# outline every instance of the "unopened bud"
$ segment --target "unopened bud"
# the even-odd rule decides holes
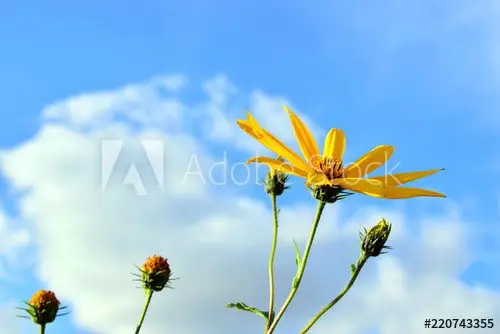
[[[385,245],[389,237],[391,230],[391,224],[387,222],[383,217],[380,222],[368,230],[368,232],[365,228],[364,234],[360,232],[361,244],[361,249],[367,256],[371,257],[375,257],[386,252],[382,251],[385,249],[390,249],[390,247]]]
[[[288,176],[284,173],[278,170],[271,168],[268,173],[265,180],[264,184],[266,193],[270,195],[279,196],[283,194],[284,190],[288,188],[286,185],[286,181],[288,180]],[[284,162],[283,158],[279,157],[277,160]]]

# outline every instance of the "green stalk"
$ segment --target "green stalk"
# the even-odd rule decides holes
[[[270,255],[269,262],[269,299],[268,320],[266,326],[265,331],[267,331],[271,325],[273,320],[275,291],[274,290],[274,261],[277,242],[278,230],[278,220],[277,197],[275,194],[271,194],[272,203],[272,207],[274,219],[273,230],[273,236]]]
[[[341,292],[329,303],[320,310],[317,314],[302,330],[299,334],[304,334],[308,332],[319,319],[335,305],[339,302],[350,289],[353,285],[362,269],[364,265],[369,257],[363,253],[358,260],[356,268],[352,274],[350,280]]]
[[[46,324],[40,324],[40,334],[45,334],[45,332]]]
[[[139,334],[141,328],[147,312],[153,293],[154,292],[150,289],[147,289],[146,292],[146,299],[142,314],[135,332],[135,334]]]
[[[268,329],[267,334],[272,334],[274,331],[281,318],[286,311],[294,297],[299,287],[306,268],[310,252],[317,229],[318,225],[326,203],[319,200],[316,215],[313,222],[308,241],[307,242],[306,247],[293,282],[292,288],[289,294],[282,307],[276,316],[271,325]]]

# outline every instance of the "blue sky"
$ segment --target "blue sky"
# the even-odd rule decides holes
[[[42,114],[42,110],[77,96],[103,91],[117,91],[130,84],[147,86],[152,78],[180,75],[187,78],[180,92],[173,96],[189,107],[183,112],[194,113],[207,109],[208,100],[232,123],[253,107],[265,109],[259,102],[287,101],[323,133],[331,127],[344,128],[348,142],[347,160],[352,160],[375,145],[390,144],[397,146],[393,164],[400,162],[400,171],[445,167],[446,171],[422,181],[418,185],[446,192],[448,199],[417,199],[404,202],[384,201],[357,196],[345,204],[341,216],[348,218],[367,205],[380,211],[395,210],[408,217],[407,229],[416,233],[421,229],[411,221],[447,216],[452,211],[463,224],[467,262],[451,276],[465,286],[481,286],[497,296],[500,288],[499,255],[499,193],[500,151],[498,146],[500,122],[498,90],[500,83],[500,41],[498,37],[500,8],[494,1],[415,1],[353,2],[319,1],[314,4],[296,1],[255,1],[248,3],[224,1],[196,2],[155,1],[89,1],[82,3],[55,1],[33,4],[26,1],[8,1],[0,4],[0,37],[3,47],[0,57],[0,91],[0,141],[3,159],[23,164],[21,157],[9,159],[25,143],[36,142],[50,123],[82,135],[95,130],[83,130],[63,116],[55,120]],[[45,286],[59,287],[38,259],[46,255],[37,232],[43,222],[22,208],[24,196],[36,201],[37,180],[15,175],[15,171],[5,163],[0,189],[8,229],[27,229],[31,242],[12,250],[0,249],[0,268],[23,275],[19,282],[2,281],[0,300],[7,304],[29,298],[34,291]],[[207,134],[214,125],[211,112],[198,120],[192,115],[181,116],[188,119],[180,131],[202,143],[204,152],[215,158],[227,151],[231,162],[247,159],[249,152],[232,148],[233,143]],[[95,333],[94,323],[85,332],[81,324],[87,315],[77,306],[72,315],[57,321],[49,333]],[[226,86],[235,88],[221,104],[203,90],[203,84],[219,76],[224,87],[216,86],[223,94]],[[268,205],[256,185],[245,188],[238,187],[216,188],[214,192],[245,194]],[[300,193],[298,183],[285,203],[291,206],[298,202],[312,204],[307,194]],[[269,130],[280,132],[289,125],[266,116]],[[351,331],[362,334],[375,330],[392,334],[390,326]],[[403,244],[394,253],[402,258],[407,255]],[[22,322],[22,333],[29,333],[34,328]],[[140,124],[135,130],[154,129],[151,125]],[[25,267],[11,259],[31,260]],[[116,113],[110,122],[120,122],[123,115]],[[67,304],[77,303],[68,297]]]

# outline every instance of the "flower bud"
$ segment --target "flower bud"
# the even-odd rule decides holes
[[[151,290],[157,292],[161,291],[169,283],[171,275],[171,271],[167,259],[157,255],[153,255],[155,256],[148,257],[140,270],[142,274],[141,280],[143,284],[144,290]]]
[[[279,171],[271,168],[268,173],[264,182],[265,188],[266,193],[270,195],[279,196],[283,194],[284,190],[288,188],[286,184],[288,177],[285,173]],[[284,158],[278,157],[277,160],[284,162]]]
[[[30,316],[30,317],[36,324],[43,325],[53,322],[55,319],[59,310],[60,302],[55,296],[54,292],[45,290],[40,290],[34,294],[28,304],[29,309],[24,309]]]
[[[368,232],[365,228],[365,233],[363,234],[360,233],[361,243],[361,249],[367,256],[371,257],[375,257],[386,252],[383,252],[384,249],[390,249],[390,247],[385,245],[389,237],[391,230],[391,224],[387,222],[383,217],[380,222],[368,230]]]

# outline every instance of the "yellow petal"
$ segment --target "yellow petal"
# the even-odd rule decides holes
[[[255,118],[249,113],[247,113],[248,121],[242,120],[238,120],[237,123],[241,129],[258,141],[264,146],[278,155],[282,157],[297,168],[304,170],[311,169],[302,158],[296,153],[275,137],[270,133],[261,127]]]
[[[437,192],[429,190],[417,188],[403,187],[397,187],[391,186],[386,188],[385,198],[390,199],[402,199],[418,197],[447,197],[444,194]]]
[[[284,106],[283,109],[289,113],[290,118],[295,136],[302,153],[305,158],[307,162],[311,162],[313,158],[318,158],[320,154],[317,144],[314,138],[307,127],[305,125],[296,115],[292,110]]]
[[[374,177],[370,177],[370,179],[378,180],[384,182],[386,185],[393,186],[399,185],[414,181],[422,178],[436,173],[445,169],[441,168],[442,169],[435,169],[422,171],[418,171],[405,173],[391,174]]]
[[[296,167],[303,170],[307,170],[312,169],[300,156],[270,133],[263,129],[263,140],[262,144],[272,151],[278,155],[282,157]]]
[[[341,187],[345,189],[364,194],[370,196],[374,197],[381,198],[385,197],[385,185],[380,181],[373,180],[362,178],[342,178],[332,180],[332,183]]]
[[[329,180],[328,179],[326,175],[312,172],[307,175],[307,184],[318,186],[325,185],[331,185],[331,181]]]
[[[249,125],[254,129],[254,131],[258,133],[262,131],[262,129],[260,125],[254,117],[248,112],[246,114]]]
[[[264,164],[273,169],[284,173],[291,174],[301,177],[306,178],[308,174],[307,172],[300,169],[284,162],[279,160],[266,157],[255,157],[248,160],[245,164],[255,163],[259,163]]]
[[[323,157],[333,158],[338,161],[341,162],[345,151],[346,141],[344,133],[341,129],[332,128],[328,133],[325,139],[324,144],[324,150]]]
[[[368,152],[360,158],[353,164],[346,168],[344,172],[345,177],[350,178],[354,178],[361,177],[370,173],[381,166],[386,163],[391,156],[394,150],[394,147],[387,145],[380,145]]]
[[[263,137],[257,134],[250,125],[248,121],[244,120],[237,120],[237,124],[244,132],[248,134],[252,137],[257,140],[259,140],[260,137]]]
[[[391,199],[401,199],[417,197],[447,197],[443,194],[438,192],[423,189],[415,188],[391,186],[387,186],[383,182],[371,179],[359,178],[345,178],[341,179],[336,179],[332,181],[335,184],[352,191],[365,194],[373,197]]]

